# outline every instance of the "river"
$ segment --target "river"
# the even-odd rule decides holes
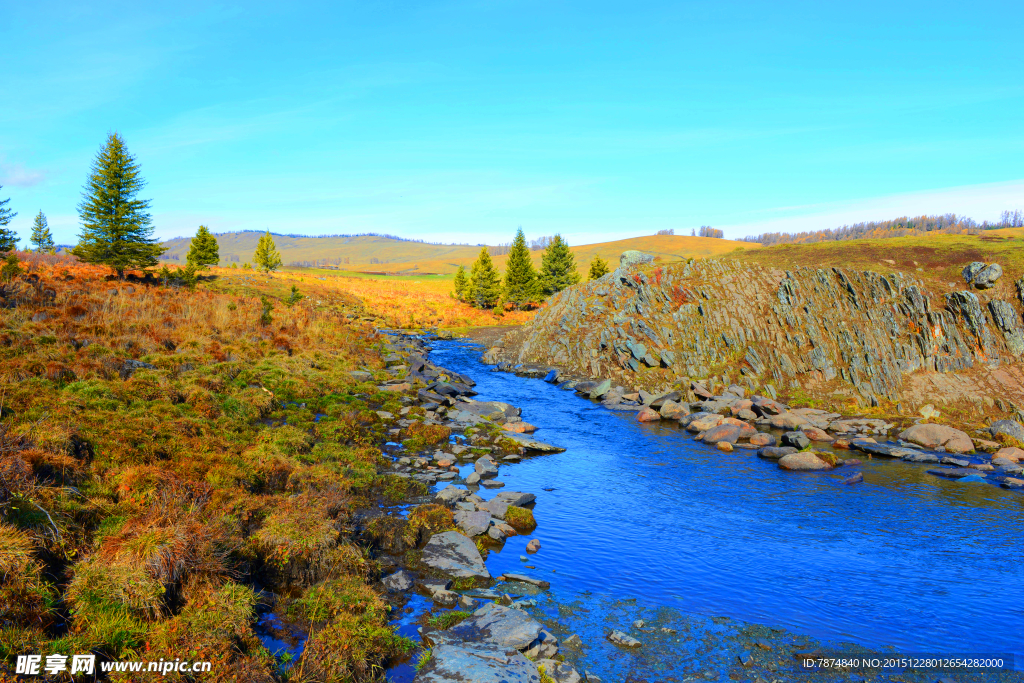
[[[584,667],[611,680],[625,680],[630,664],[601,638],[608,628],[628,628],[631,618],[667,608],[684,618],[724,618],[782,629],[832,643],[849,642],[869,648],[893,647],[902,653],[969,654],[1024,652],[1024,608],[1017,592],[1022,584],[1021,533],[1023,495],[982,483],[963,484],[926,474],[927,466],[886,460],[865,460],[862,484],[847,486],[837,474],[785,472],[749,451],[726,453],[698,443],[672,423],[640,424],[633,413],[614,412],[542,381],[496,372],[478,360],[483,349],[467,342],[434,342],[431,361],[476,379],[477,400],[498,400],[522,407],[522,419],[539,427],[535,438],[566,448],[566,453],[534,457],[499,469],[504,488],[537,494],[535,533],[511,538],[486,560],[491,575],[523,570],[522,554],[529,539],[539,538],[543,549],[528,559],[534,575],[551,581],[546,611],[589,642]],[[478,494],[489,499],[495,493],[484,488]]]

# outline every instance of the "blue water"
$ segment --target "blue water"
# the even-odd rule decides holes
[[[1024,653],[1024,602],[1018,597],[1024,574],[1021,550],[1024,495],[981,483],[950,482],[925,473],[929,466],[885,460],[864,461],[864,484],[845,486],[837,473],[789,473],[745,450],[727,453],[694,442],[686,432],[668,424],[639,424],[632,413],[615,413],[544,382],[495,372],[478,361],[482,348],[461,342],[434,342],[433,362],[475,378],[480,400],[501,400],[523,408],[522,419],[539,427],[535,438],[566,448],[566,453],[529,458],[499,470],[506,489],[536,493],[537,530],[531,535],[514,537],[486,560],[491,574],[524,570],[520,558],[530,538],[539,538],[543,549],[529,558],[533,575],[551,581],[551,598],[560,603],[582,600],[584,605],[635,597],[640,608],[670,607],[689,614],[726,617],[776,627],[830,641],[848,641],[870,647],[892,646],[905,653],[1018,653]],[[496,493],[483,488],[478,494],[488,499]]]

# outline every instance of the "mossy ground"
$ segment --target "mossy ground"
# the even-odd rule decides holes
[[[305,655],[288,669],[292,681],[356,681],[381,679],[383,661],[410,646],[392,632],[386,605],[367,585],[379,571],[350,529],[353,511],[379,503],[404,502],[426,491],[421,483],[380,474],[385,427],[374,410],[399,410],[399,396],[375,388],[387,375],[380,359],[383,340],[337,309],[309,296],[291,307],[274,297],[292,285],[276,276],[250,277],[246,289],[232,292],[202,282],[196,291],[164,287],[151,280],[115,281],[102,269],[55,258],[33,257],[21,265],[28,272],[3,286],[0,316],[0,570],[0,671],[15,654],[92,651],[104,658],[186,658],[213,661],[212,680],[279,680],[284,673],[253,632],[258,602],[254,584],[289,597],[288,610],[312,629]],[[270,295],[270,322],[261,319],[260,293]],[[376,382],[356,382],[348,371],[369,370]],[[420,516],[425,525],[444,525],[426,510]]]

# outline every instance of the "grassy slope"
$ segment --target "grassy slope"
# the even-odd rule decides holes
[[[329,666],[338,680],[368,680],[380,672],[372,666],[406,646],[390,632],[385,604],[365,583],[378,572],[351,535],[351,512],[380,500],[399,501],[408,494],[409,481],[378,474],[385,428],[373,410],[399,411],[398,394],[378,391],[375,382],[356,382],[347,371],[366,367],[378,382],[385,377],[377,339],[363,323],[338,313],[356,304],[348,294],[313,280],[303,283],[307,298],[291,308],[272,297],[290,289],[290,281],[261,277],[214,292],[205,281],[196,292],[107,280],[108,270],[32,256],[34,273],[4,284],[0,314],[0,375],[4,389],[0,411],[0,620],[0,680],[15,654],[91,651],[119,659],[178,657],[214,661],[210,681],[277,679],[278,664],[254,636],[255,580],[282,596],[277,607],[282,619],[316,627],[307,647],[311,666]],[[272,322],[260,322],[260,291],[273,298]],[[125,358],[156,366],[124,373]]]
[[[984,232],[977,236],[942,235],[877,239],[866,239],[798,245],[782,245],[729,255],[733,259],[787,269],[799,267],[838,267],[887,273],[896,270],[912,273],[940,291],[966,288],[961,276],[962,267],[973,261],[997,262],[1004,268],[1004,276],[999,286],[1008,287],[1024,272],[1024,228]]]
[[[480,252],[480,246],[434,245],[375,237],[331,238],[301,238],[275,237],[275,242],[284,262],[313,261],[320,259],[348,258],[350,263],[339,266],[346,270],[357,271],[362,270],[453,274],[460,264],[469,268]],[[757,249],[761,245],[710,238],[678,236],[646,236],[635,238],[573,247],[580,270],[584,272],[595,253],[615,265],[623,251],[634,249],[651,253],[664,262],[694,257],[720,256],[737,249]],[[259,235],[255,233],[233,233],[217,236],[222,263],[228,263],[232,257],[237,257],[240,263],[251,262]],[[189,238],[179,238],[165,243],[168,248],[167,256],[176,256],[183,264],[189,247]],[[540,266],[542,250],[531,252],[536,266]],[[505,255],[494,257],[497,268],[504,269]],[[385,263],[371,265],[371,257]]]

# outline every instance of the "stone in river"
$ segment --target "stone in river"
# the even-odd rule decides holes
[[[1013,420],[1000,420],[995,422],[988,428],[993,437],[997,437],[1001,435],[1012,437],[1024,444],[1024,427],[1020,423]]]
[[[496,477],[498,473],[498,469],[493,460],[488,456],[483,456],[476,461],[474,467],[477,474],[483,479]]]
[[[909,462],[926,463],[938,463],[940,460],[939,456],[931,453],[923,452],[911,452],[901,458],[901,460]]]
[[[460,641],[436,645],[430,652],[431,656],[422,669],[415,674],[416,683],[452,683],[456,681],[471,681],[475,683],[541,683],[536,665],[521,654],[489,641]]]
[[[1022,479],[1011,477],[1007,477],[1001,482],[1001,486],[1005,488],[1016,489],[1024,488],[1024,479]]]
[[[774,446],[776,443],[776,439],[772,434],[764,432],[760,432],[750,437],[749,441],[751,445],[758,446]]]
[[[900,439],[928,448],[933,449],[943,446],[947,452],[956,453],[970,453],[974,451],[974,444],[970,437],[963,431],[944,425],[926,423],[914,425],[898,435]]]
[[[845,478],[843,483],[847,485],[851,485],[863,482],[863,477],[862,473],[858,472]]]
[[[538,659],[536,663],[539,671],[543,670],[545,676],[557,683],[581,683],[583,680],[577,671],[570,665],[566,663],[551,659]]]
[[[720,441],[715,444],[718,449],[724,452],[733,452],[733,444],[727,441]]]
[[[438,492],[435,496],[435,501],[444,504],[452,504],[462,500],[470,494],[468,490],[453,485],[449,485]]]
[[[785,412],[780,414],[769,417],[769,423],[773,428],[793,430],[800,429],[806,426],[811,426],[810,422],[801,415],[789,412]]]
[[[958,482],[965,483],[970,483],[985,482],[986,480],[984,475],[980,474],[973,474],[957,479]]]
[[[725,423],[712,428],[705,432],[702,438],[703,442],[708,444],[722,442],[736,443],[739,439],[748,438],[756,434],[756,430],[751,426],[744,423],[740,425]]]
[[[995,453],[993,457],[1005,458],[1014,462],[1019,462],[1024,459],[1024,449],[1013,447],[1007,447],[999,450]]]
[[[510,505],[521,507],[535,501],[537,497],[533,494],[519,491],[505,491],[499,493],[495,496],[495,500],[500,500],[505,501]]]
[[[533,539],[528,542],[526,547],[526,551],[531,554],[538,552],[541,547],[540,541],[537,539]]]
[[[831,467],[812,452],[806,451],[791,454],[783,456],[779,461],[779,466],[781,469],[794,471],[813,471],[827,469]]]
[[[476,485],[480,483],[481,479],[480,475],[476,472],[472,472],[466,477],[466,481],[467,485]]]
[[[761,449],[758,453],[758,456],[764,459],[774,460],[778,460],[787,455],[792,454],[797,452],[797,449],[790,447],[774,447],[770,446]]]
[[[688,420],[686,427],[687,431],[695,433],[705,432],[724,423],[725,419],[722,415],[702,413],[694,416],[689,416],[693,419]],[[680,423],[682,426],[683,422],[681,419]]]
[[[421,559],[424,564],[456,577],[478,577],[489,579],[490,575],[485,566],[478,549],[471,539],[455,531],[450,531],[433,535],[422,551]]]
[[[383,579],[382,583],[387,590],[391,592],[403,592],[409,590],[413,585],[413,579],[411,574],[405,570],[401,570]]]
[[[816,427],[805,427],[801,430],[811,441],[824,442],[833,442],[834,438],[823,430]]]
[[[792,431],[785,433],[782,437],[782,442],[783,446],[787,446],[802,450],[810,446],[810,441],[806,435],[800,431]]]
[[[480,511],[468,512],[460,511],[455,513],[454,518],[456,525],[465,532],[467,536],[472,537],[485,533],[490,526],[491,514],[489,511]]]
[[[945,456],[940,459],[941,464],[950,465],[956,467],[966,468],[971,464],[970,461],[964,459],[951,457],[952,456]]]
[[[976,475],[981,476],[985,476],[977,471],[969,468],[950,468],[948,469],[932,469],[926,471],[930,474],[944,478],[951,479],[959,479],[963,477]]]
[[[501,426],[503,430],[514,433],[532,433],[536,431],[537,427],[529,423],[523,422],[516,422],[512,423],[507,423]]]
[[[658,421],[661,419],[661,415],[656,411],[650,408],[646,407],[637,412],[637,420],[641,422],[649,422]]]
[[[511,434],[508,437],[513,439],[526,449],[544,453],[560,453],[566,450],[560,447],[554,446],[523,435]]]
[[[506,483],[492,479],[487,479],[480,482],[481,486],[488,489],[492,489],[501,488],[505,486]]]
[[[608,636],[608,640],[617,645],[630,648],[636,648],[641,646],[641,642],[634,638],[633,638],[622,632],[614,629]]]
[[[689,409],[685,403],[679,403],[669,400],[662,405],[659,412],[662,418],[667,419],[674,419],[678,420],[682,417],[689,415]]]
[[[609,392],[612,386],[612,383],[610,379],[606,379],[597,384],[589,393],[589,398],[594,399],[599,399]]]

